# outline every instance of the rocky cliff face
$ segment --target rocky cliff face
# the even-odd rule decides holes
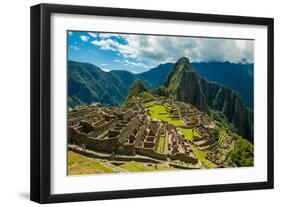
[[[167,93],[169,94],[169,97],[174,98],[177,100],[187,102],[192,104],[196,106],[201,110],[208,112],[208,107],[207,100],[201,88],[200,83],[201,78],[199,76],[196,72],[192,67],[188,59],[186,58],[182,58],[178,60],[179,61],[175,64],[174,68],[169,75],[164,85],[167,89]]]
[[[192,67],[187,57],[183,57],[177,61],[173,69],[168,76],[167,80],[164,85],[165,94],[171,98],[181,101],[187,102],[192,104],[198,107],[199,109],[208,113],[210,108],[216,110],[221,111],[236,128],[241,135],[248,138],[251,141],[253,141],[253,113],[242,101],[238,94],[231,89],[217,83],[208,81],[197,74],[197,73]],[[163,92],[163,88],[161,88],[162,94]]]
[[[253,141],[253,111],[247,107],[240,97],[236,92],[229,88],[219,84],[212,82],[210,82],[205,79],[201,78],[201,87],[208,102],[208,106],[212,109],[222,112],[228,119],[237,129],[239,133],[245,137],[247,137],[249,141]]]

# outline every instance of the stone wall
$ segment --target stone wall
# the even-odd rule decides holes
[[[194,157],[188,156],[187,154],[183,153],[176,153],[174,154],[169,154],[168,157],[172,160],[179,160],[190,163],[195,164],[198,162],[198,159]]]
[[[84,133],[80,133],[77,129],[73,128],[69,128],[68,131],[68,135],[69,143],[77,143],[82,145],[89,149],[95,150],[100,152],[104,152],[111,153],[115,151],[117,151],[116,150],[120,144],[119,139],[119,137],[109,138],[102,139],[98,139],[90,137],[88,137],[88,135]]]
[[[126,129],[120,132],[120,141],[121,143],[125,143],[126,139],[138,125],[139,119],[138,115],[137,117],[134,117],[127,125]]]
[[[93,130],[89,133],[89,136],[92,137],[96,138],[102,134],[106,131],[115,126],[118,120],[117,119],[113,119],[109,121],[104,123],[103,125],[99,126],[93,126]]]
[[[117,154],[132,156],[136,155],[135,154],[135,149],[134,144],[129,144],[125,143],[127,144],[121,145],[119,146],[117,150]]]
[[[119,141],[119,137],[114,137],[114,138],[96,139],[92,138],[88,138],[89,143],[87,144],[87,148],[93,150],[101,152],[113,153],[117,151],[118,147],[122,144]]]
[[[143,142],[142,143],[142,139],[145,129],[147,128],[145,126],[141,126],[139,130],[138,131],[138,132],[135,137],[136,137],[135,146],[137,147],[141,147]]]
[[[138,154],[150,157],[157,159],[166,161],[167,159],[167,155],[160,153],[155,152],[153,149],[143,148],[136,147],[135,149],[137,154]]]

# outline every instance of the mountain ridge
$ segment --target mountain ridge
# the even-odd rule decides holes
[[[181,58],[175,65],[173,69],[168,76],[167,80],[164,84],[164,88],[162,87],[159,95],[165,95],[176,100],[186,102],[196,106],[201,110],[209,113],[209,108],[215,110],[220,111],[227,117],[230,122],[232,122],[239,132],[242,135],[246,137],[251,141],[253,141],[253,115],[252,111],[244,104],[240,97],[235,91],[230,88],[214,82],[211,82],[200,76],[192,67],[188,59],[189,58]]]
[[[67,74],[68,72],[68,106],[73,107],[80,105],[87,105],[91,104],[95,102],[101,103],[107,105],[118,106],[122,106],[126,99],[127,94],[131,85],[137,80],[143,80],[148,89],[154,89],[160,86],[165,80],[167,75],[170,71],[171,63],[162,64],[146,72],[139,74],[134,74],[127,71],[119,70],[115,70],[108,72],[103,71],[98,67],[92,64],[88,63],[83,63],[75,61],[69,60]],[[162,75],[158,75],[160,71]],[[108,83],[106,85],[103,83]]]
[[[197,71],[199,75],[205,78],[209,81],[214,81],[225,86],[229,87],[237,92],[245,103],[251,108],[253,108],[253,64],[238,64],[227,62],[192,62],[191,64],[193,68]],[[136,80],[143,80],[145,84],[148,89],[155,89],[161,86],[165,81],[169,73],[172,69],[175,63],[164,63],[166,64],[161,64],[154,68],[142,73],[134,74],[128,71],[122,70],[113,70],[109,72],[103,71],[105,75],[109,74],[113,74],[115,78],[117,78],[123,88],[122,89],[123,93],[127,93],[131,84]],[[79,100],[79,97],[75,96],[74,101],[69,101],[72,103],[71,106],[79,105],[83,104],[84,100]],[[81,63],[75,61],[69,60],[70,62],[78,64]],[[124,101],[125,95],[120,98]],[[92,64],[96,68],[100,68]],[[69,100],[73,99],[71,96]],[[118,105],[120,101],[118,99]],[[88,104],[90,102],[85,102]]]

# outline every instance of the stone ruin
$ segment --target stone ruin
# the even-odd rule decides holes
[[[113,159],[116,155],[134,156],[139,155],[162,161],[177,160],[189,163],[196,164],[198,160],[192,151],[190,144],[174,126],[165,122],[157,121],[154,120],[147,115],[144,107],[137,104],[130,109],[124,108],[108,108],[96,106],[91,106],[74,110],[68,112],[68,143],[83,147],[83,148],[103,154],[111,154]],[[164,147],[163,151],[159,152],[158,148],[160,136],[164,137]]]

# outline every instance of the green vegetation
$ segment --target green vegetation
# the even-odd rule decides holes
[[[173,66],[173,63],[160,64],[160,65],[145,72],[137,74],[134,74],[130,72],[121,70],[113,70],[109,72],[102,71],[100,68],[92,64],[73,61],[69,60],[67,65],[68,81],[68,107],[74,107],[80,105],[89,105],[93,103],[99,103],[103,105],[114,106],[122,106],[126,100],[127,95],[130,87],[134,82],[138,80],[142,80],[148,88],[153,90],[157,88],[163,84],[168,74],[171,70]]]
[[[222,124],[224,128],[227,128],[231,130],[232,131],[237,132],[237,130],[232,123],[228,121],[227,117],[220,111],[214,110],[210,110],[211,116],[212,118],[216,120]]]
[[[71,151],[69,151],[68,154],[68,175],[74,175],[89,174],[108,173],[113,173],[114,171],[108,166],[104,165],[100,162],[95,159],[87,157]]]
[[[154,105],[156,103],[153,101],[148,102],[144,103],[144,105],[147,109],[148,108]]]
[[[253,143],[251,143],[245,139],[241,138],[236,138],[235,142],[234,149],[230,154],[230,157],[233,162],[239,167],[244,166],[253,166],[254,164],[254,148],[252,144]]]
[[[149,107],[149,110],[150,116],[158,120],[162,120],[179,127],[184,127],[184,122],[180,119],[175,119],[171,118],[166,108],[162,105],[160,105],[154,104],[153,106]]]
[[[171,118],[170,115],[167,110],[168,110],[169,105],[165,104],[164,105],[160,105],[154,104],[153,106],[150,102],[147,106],[149,106],[149,110],[150,116],[158,120],[162,120],[174,125],[175,126],[179,128],[179,129],[182,133],[188,140],[192,140],[194,136],[199,136],[198,132],[197,131],[193,129],[189,129],[185,128],[185,124],[184,123],[181,119],[177,118]]]
[[[150,164],[137,162],[131,161],[133,162],[129,162],[118,166],[120,167],[131,172],[139,172],[154,171],[158,171],[171,170],[175,168],[161,164],[156,164],[148,163]]]
[[[107,161],[100,161],[96,159],[87,157],[77,153],[70,151],[68,153],[68,175],[73,175],[92,174],[111,173],[130,172],[136,172],[155,171],[159,171],[170,170],[174,169],[173,167],[163,164],[152,164],[148,163],[136,162],[132,161],[127,163],[116,166]]]
[[[141,80],[137,80],[130,88],[130,90],[129,90],[125,105],[127,106],[125,107],[130,107],[134,105],[135,102],[139,102],[140,101],[143,103],[149,102],[155,100],[155,98],[151,93],[151,92],[147,90],[144,84]]]
[[[159,142],[157,148],[157,152],[162,153],[164,152],[165,142],[165,136],[163,135],[161,135],[159,139]]]
[[[215,164],[209,160],[205,158],[206,153],[193,146],[192,145],[192,149],[196,156],[201,162],[202,165],[206,168],[215,168],[217,167],[216,164]]]
[[[200,136],[196,130],[187,128],[179,127],[179,129],[187,139],[192,141],[194,136],[200,137],[198,136]]]
[[[140,98],[142,99],[143,103],[149,102],[155,99],[155,97],[149,92],[143,92],[139,94]]]
[[[133,84],[132,84],[128,93],[127,99],[128,98],[129,98],[133,96],[137,95],[143,92],[148,92],[148,90],[145,86],[143,82],[140,80],[135,81]]]
[[[125,99],[127,94],[123,92],[128,90],[122,85],[116,76],[110,73],[106,73],[96,66],[91,64],[72,61],[68,61],[68,68],[67,72],[68,78],[68,107],[74,107],[78,105],[88,105],[94,103],[101,103],[104,105],[112,105],[114,106],[121,105]]]

